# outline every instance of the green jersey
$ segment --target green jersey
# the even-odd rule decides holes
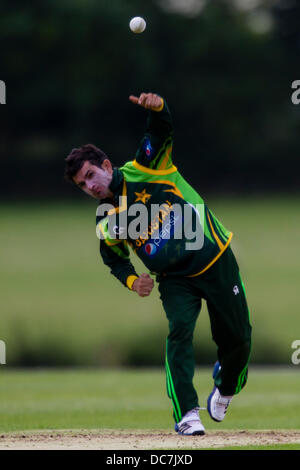
[[[192,277],[200,275],[212,266],[229,245],[232,235],[212,213],[196,190],[192,188],[179,172],[172,159],[173,135],[172,119],[165,100],[161,111],[149,111],[146,130],[133,161],[129,161],[122,167],[114,170],[110,189],[114,195],[113,201],[105,201],[99,206],[104,208],[103,204],[112,203],[111,207],[96,217],[97,230],[101,238],[100,251],[104,263],[110,267],[112,273],[126,286],[130,288],[138,276],[130,260],[129,246],[151,272],[158,276],[181,276]],[[136,215],[142,213],[142,218]]]

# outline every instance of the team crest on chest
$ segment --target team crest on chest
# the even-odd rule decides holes
[[[137,197],[135,201],[133,202],[138,202],[140,201],[145,204],[146,204],[149,199],[150,199],[151,195],[146,193],[146,189],[143,189],[142,192],[138,193],[139,192],[135,192],[135,194]]]

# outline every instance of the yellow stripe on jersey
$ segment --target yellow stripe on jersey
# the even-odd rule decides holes
[[[170,145],[167,150],[164,157],[163,158],[161,162],[158,166],[158,170],[166,170],[167,168],[168,163],[170,159],[170,155],[172,150],[172,145]]]
[[[108,239],[109,237],[108,231],[104,229],[103,224],[102,226],[103,220],[98,223],[98,227],[101,232],[103,236],[104,242],[109,246],[113,246],[118,244],[122,242],[124,240],[117,239],[113,241],[113,242]],[[106,220],[105,221],[106,223]]]
[[[212,225],[210,217],[208,212],[207,211],[207,216],[209,221],[210,227],[214,237],[218,245],[220,250],[222,250],[224,247],[224,245],[219,238],[216,233]]]
[[[173,165],[172,166],[171,168],[164,170],[159,170],[151,169],[140,164],[135,160],[132,163],[133,166],[140,171],[146,173],[154,175],[165,175],[170,174],[177,171],[177,167]]]
[[[183,199],[185,199],[184,198],[181,192],[177,186],[172,181],[166,180],[157,180],[153,181],[149,181],[146,183],[151,184],[153,183],[158,184],[165,184],[173,187],[173,189],[167,189],[163,191],[165,192],[171,192]]]
[[[188,275],[185,277],[195,277],[202,274],[203,273],[211,267],[220,257],[229,245],[233,235],[233,233],[230,233],[230,235],[225,245],[223,245],[223,248],[218,254],[204,269],[197,273],[192,275]]]

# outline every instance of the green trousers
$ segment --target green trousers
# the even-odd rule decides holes
[[[200,312],[202,299],[206,301],[209,314],[212,334],[213,339],[217,346],[217,356],[222,368],[215,378],[215,384],[223,395],[235,395],[246,385],[251,343],[251,328],[244,286],[239,273],[239,268],[232,250],[229,246],[219,259],[205,272],[201,276],[180,278],[168,276],[158,279],[160,295],[169,323],[169,333],[166,346],[166,366],[167,392],[172,401],[175,421],[179,422],[186,412],[199,405],[197,393],[193,385],[195,362],[193,346],[193,334],[197,318]]]

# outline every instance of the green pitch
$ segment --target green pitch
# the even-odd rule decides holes
[[[7,365],[70,366],[95,366],[162,365],[165,353],[164,349],[167,324],[156,289],[149,298],[142,299],[122,286],[109,274],[109,270],[101,263],[95,231],[95,203],[87,198],[80,204],[64,204],[57,202],[33,205],[29,203],[1,205],[0,257],[1,310],[0,321],[0,338],[7,343]],[[232,245],[238,259],[247,294],[253,327],[253,338],[251,362],[291,364],[292,342],[300,336],[299,297],[300,267],[299,233],[300,229],[299,198],[277,197],[266,199],[262,198],[209,200],[209,205],[216,214],[234,234]],[[195,334],[197,364],[210,364],[215,358],[215,346],[212,341],[206,308],[202,308]],[[144,272],[137,258],[132,256],[139,272]]]
[[[171,404],[165,393],[165,378],[163,369],[149,370],[104,369],[99,366],[126,366],[132,364],[163,364],[167,324],[156,292],[147,299],[141,299],[118,284],[101,263],[98,254],[98,241],[95,235],[95,205],[88,200],[79,206],[57,203],[38,205],[2,205],[1,210],[0,255],[1,310],[0,321],[0,339],[5,341],[7,349],[6,366],[0,366],[0,432],[7,432],[55,429],[136,429],[173,430]],[[234,233],[233,248],[237,255],[247,292],[253,327],[253,346],[248,387],[235,399],[223,424],[212,422],[205,411],[201,411],[201,418],[208,432],[232,430],[300,430],[300,397],[299,365],[291,366],[292,342],[300,338],[299,295],[300,269],[299,233],[300,227],[299,198],[278,198],[212,201],[209,205]],[[215,347],[211,339],[207,314],[203,307],[195,333],[196,362],[212,364],[215,357]],[[195,381],[202,407],[212,386],[211,368],[197,370]],[[99,368],[66,370],[52,369],[8,369],[13,365],[97,366]],[[254,369],[253,362],[285,364],[285,369]],[[280,447],[293,448],[294,444],[284,444]],[[141,273],[142,266],[133,259]]]
[[[166,396],[164,371],[160,369],[114,370],[93,369],[73,370],[9,370],[2,366],[0,372],[0,431],[5,432],[21,430],[65,429],[173,429],[173,420],[171,414],[171,403]],[[299,369],[250,368],[249,382],[245,390],[234,398],[224,422],[220,424],[213,422],[205,411],[200,411],[201,418],[207,430],[300,429],[300,405],[299,400],[300,392]],[[195,375],[195,385],[199,393],[200,406],[206,406],[206,399],[212,387],[211,370],[206,368],[199,368]]]

